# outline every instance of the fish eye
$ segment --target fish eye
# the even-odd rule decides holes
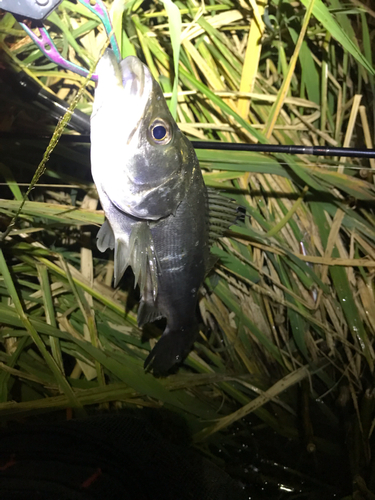
[[[154,139],[157,140],[163,140],[165,137],[167,133],[167,132],[166,128],[162,125],[158,125],[154,127],[152,131]]]
[[[164,120],[158,119],[151,124],[150,129],[150,134],[153,141],[158,144],[168,144],[171,138],[171,134],[169,125]]]

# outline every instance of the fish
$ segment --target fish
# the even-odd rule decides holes
[[[98,82],[95,92],[91,122],[91,164],[92,174],[106,218],[97,235],[97,247],[101,252],[114,248],[114,286],[117,286],[126,269],[131,266],[141,295],[137,318],[139,327],[161,318],[166,318],[166,328],[144,363],[144,368],[158,374],[166,374],[177,364],[181,364],[188,354],[199,333],[199,325],[196,312],[199,288],[217,259],[210,251],[211,244],[234,222],[236,210],[229,200],[206,187],[193,146],[177,125],[170,112],[160,87],[147,66],[134,56],[129,56],[118,63],[112,51],[108,48],[97,65]]]

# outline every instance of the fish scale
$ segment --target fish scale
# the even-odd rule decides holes
[[[190,289],[199,287],[204,277],[209,253],[208,240],[208,228],[207,197],[203,180],[200,172],[197,168],[191,187],[185,198],[179,206],[175,216],[161,221],[150,230],[160,259],[166,254],[172,257],[167,261],[162,260],[160,264],[160,273],[158,277],[160,290],[165,288],[165,293],[172,296],[175,291],[166,287],[176,282],[180,284],[181,289]],[[171,268],[180,267],[181,265],[186,273],[194,271],[193,275],[180,275],[173,272]]]
[[[198,325],[196,314],[197,295],[208,268],[209,254],[209,241],[208,206],[207,193],[197,160],[195,160],[197,165],[193,172],[193,180],[186,196],[179,206],[175,215],[154,225],[151,230],[154,243],[157,250],[159,267],[158,278],[158,295],[155,302],[150,294],[144,296],[140,311],[146,310],[152,316],[156,310],[163,316],[167,318],[167,326],[160,340],[145,362],[146,369],[150,364],[155,372],[164,373],[166,367],[170,368],[177,362],[186,356],[198,334]],[[142,324],[142,318],[138,318],[138,323]]]

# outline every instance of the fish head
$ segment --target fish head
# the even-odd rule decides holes
[[[97,66],[98,82],[91,121],[91,155],[92,173],[100,195],[103,191],[106,197],[121,211],[138,218],[156,220],[174,213],[187,192],[196,160],[194,150],[191,144],[181,132],[169,111],[161,89],[148,68],[136,57],[130,56],[118,63],[111,51],[106,51]]]

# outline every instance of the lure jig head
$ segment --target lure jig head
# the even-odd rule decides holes
[[[88,70],[66,59],[60,54],[48,32],[43,24],[44,19],[50,15],[53,10],[57,8],[62,0],[21,0],[17,2],[13,0],[0,0],[0,9],[10,12],[17,17],[21,26],[45,56],[62,68],[66,69],[85,77],[89,74]],[[77,0],[99,18],[110,40],[111,47],[118,61],[122,60],[121,59],[119,48],[106,7],[101,0]],[[33,21],[33,24],[38,28],[40,36],[38,37],[27,24],[26,19]],[[97,75],[93,74],[91,78],[93,81],[97,81]]]

